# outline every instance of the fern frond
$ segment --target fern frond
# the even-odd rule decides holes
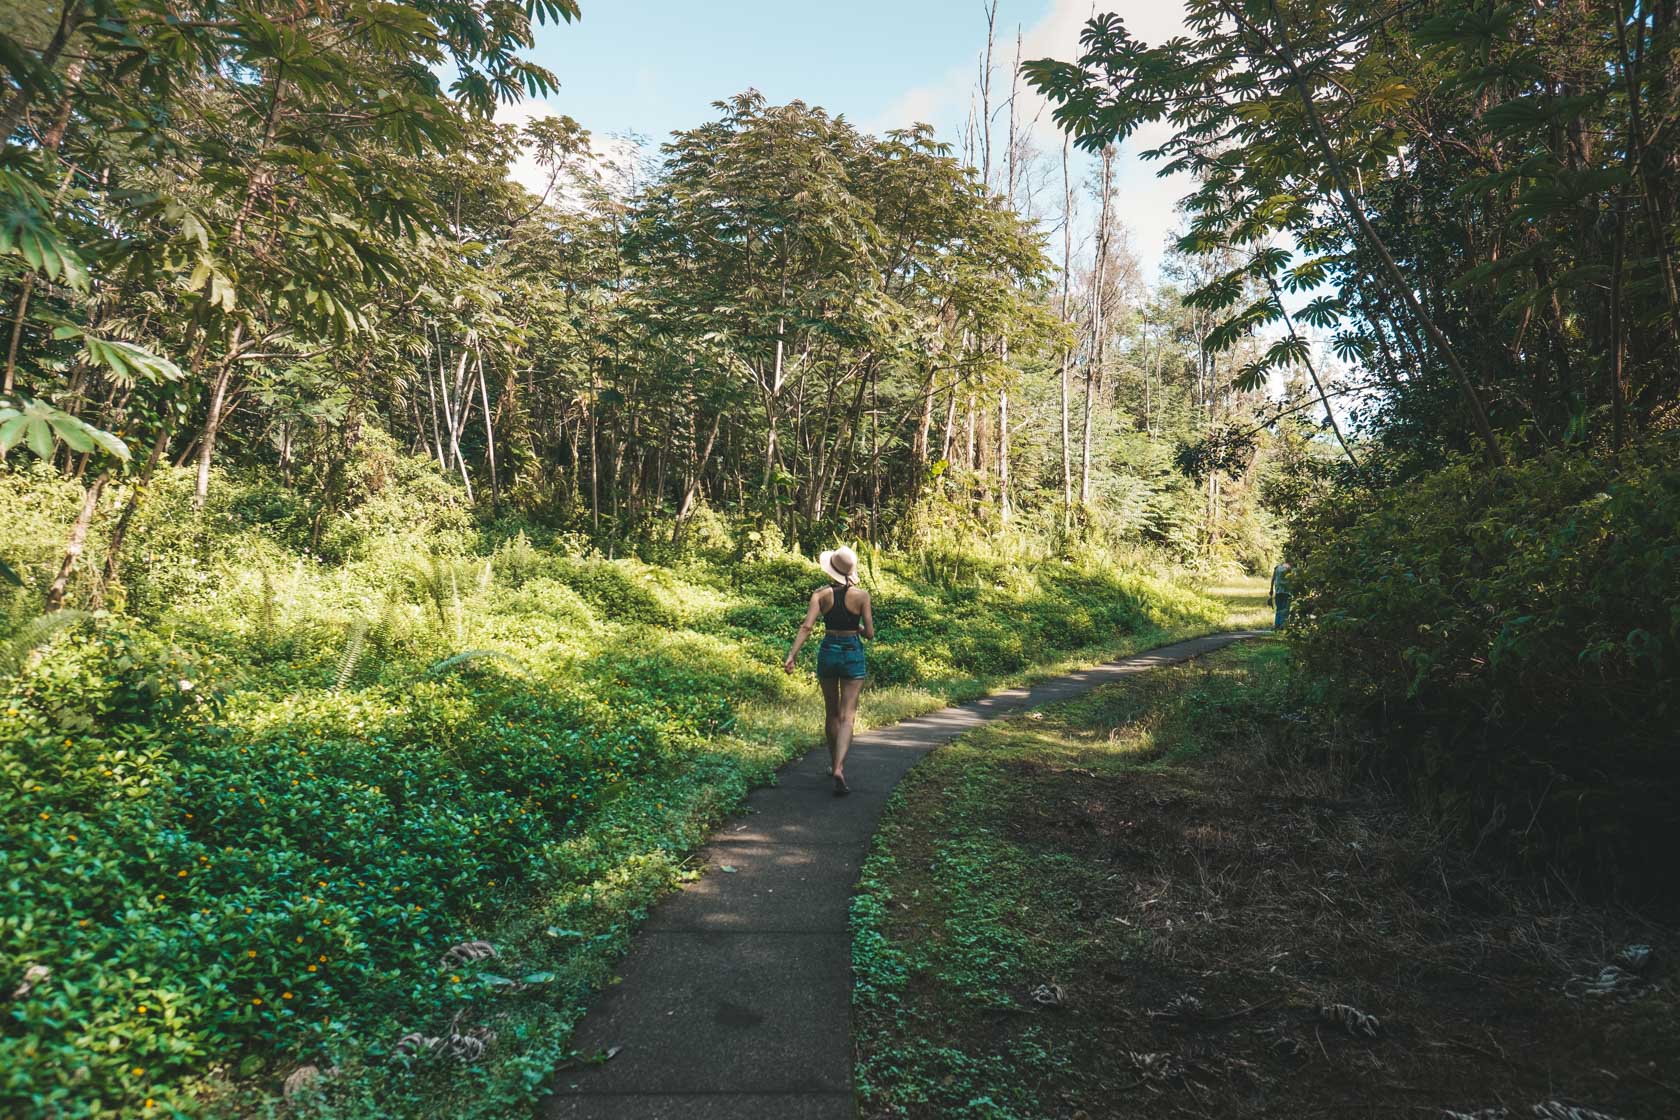
[[[500,651],[490,650],[467,650],[444,659],[431,666],[422,675],[428,678],[439,676],[461,665],[483,659],[496,659],[512,663],[513,659]]]
[[[350,624],[345,647],[340,657],[333,686],[334,690],[341,690],[349,683],[364,648],[369,624],[365,618],[358,617]]]
[[[47,644],[57,632],[88,619],[92,616],[84,611],[64,609],[35,617],[23,623],[0,647],[0,671],[9,676],[19,671],[36,651]]]
[[[257,627],[259,642],[265,649],[271,646],[275,630],[277,613],[276,606],[276,593],[272,576],[266,565],[261,571],[261,585],[257,616]]]

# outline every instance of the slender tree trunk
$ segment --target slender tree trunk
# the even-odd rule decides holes
[[[986,11],[987,39],[979,86],[981,102],[980,115],[982,146],[982,181],[989,190],[991,185],[990,174],[991,169],[990,94],[997,5],[997,0],[992,0],[991,6]]]
[[[774,354],[771,381],[765,396],[767,428],[763,487],[767,496],[770,492],[776,464],[779,456],[778,439],[778,420],[779,396],[783,381],[785,350],[785,319],[779,319]]]
[[[1092,458],[1092,440],[1094,383],[1100,384],[1103,377],[1106,348],[1105,298],[1113,167],[1116,149],[1111,145],[1103,149],[1099,185],[1101,194],[1094,274],[1092,321],[1092,352],[1086,368],[1084,411],[1084,425],[1080,493],[1080,506],[1088,506],[1090,499],[1090,474]]]
[[[1059,378],[1061,472],[1064,530],[1072,526],[1072,478],[1069,421],[1069,375],[1074,343],[1070,341],[1062,347]],[[1071,229],[1073,202],[1069,164],[1071,135],[1064,133],[1062,156],[1062,169],[1064,182],[1062,287],[1060,315],[1064,325],[1069,325],[1071,298]]]
[[[965,453],[966,465],[971,472],[979,469],[979,458],[977,442],[977,417],[975,397],[972,390],[968,397],[966,409],[966,448]]]
[[[223,408],[232,375],[243,328],[241,323],[234,328],[228,353],[218,365],[212,389],[207,415],[198,440],[197,467],[193,507],[201,510],[207,498],[209,478],[216,442],[223,419]]]
[[[692,513],[705,468],[710,459],[721,424],[722,414],[721,408],[714,416],[704,444],[685,481],[683,496],[679,506],[673,533],[673,544],[678,539],[683,524]]]
[[[590,469],[590,492],[592,535],[598,540],[600,524],[599,512],[600,508],[599,481],[599,451],[597,398],[599,394],[598,375],[593,357],[590,364],[591,372],[591,394],[588,406]]]
[[[71,576],[82,554],[90,527],[97,508],[99,498],[110,476],[109,471],[100,474],[86,492],[82,506],[72,526],[58,573],[48,590],[45,600],[45,610],[49,613],[60,610],[63,606]]]
[[[1612,432],[1612,450],[1619,453],[1623,445],[1625,436],[1625,400],[1624,365],[1625,351],[1622,306],[1622,276],[1625,248],[1626,200],[1625,191],[1617,196],[1616,221],[1609,301],[1610,300]]]
[[[947,412],[943,429],[942,446],[940,459],[948,464],[950,463],[954,444],[956,418],[958,405],[958,386],[953,384],[949,392],[947,404]]]
[[[1010,482],[1010,454],[1009,397],[1008,388],[1000,388],[998,404],[998,431],[997,435],[998,459],[997,469],[999,488],[999,511],[1000,523],[1004,528],[1009,525],[1011,514],[1009,490]],[[1001,358],[1007,369],[1008,353],[1008,343],[1006,337],[1000,341]]]
[[[166,420],[155,439],[147,459],[130,491],[121,514],[108,542],[101,579],[95,593],[93,606],[97,609],[102,606],[107,588],[118,578],[121,551],[126,537],[126,533],[149,485],[158,464],[162,459],[172,433],[172,426]]]
[[[440,365],[439,376],[439,386],[448,438],[448,450],[456,465],[463,482],[468,502],[472,504],[475,500],[469,474],[459,447],[459,437],[466,418],[466,406],[462,406],[458,416],[452,402],[444,372],[444,367]],[[463,344],[455,378],[456,386],[456,399],[460,398],[465,371],[470,355],[468,348]]]
[[[482,350],[479,349],[476,360],[478,379],[478,384],[483,411],[483,418],[486,440],[486,457],[492,485],[493,510],[499,512],[500,506],[500,493],[495,451],[495,436],[482,358]]]

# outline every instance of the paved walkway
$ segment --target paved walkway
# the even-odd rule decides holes
[[[854,1116],[850,1027],[851,966],[848,904],[873,831],[890,792],[907,770],[927,752],[986,722],[1023,709],[1074,697],[1126,676],[1183,661],[1253,634],[1241,632],[1210,635],[912,719],[857,737],[847,759],[851,797],[832,797],[826,749],[819,747],[781,770],[779,784],[750,794],[745,816],[728,821],[701,855],[710,872],[656,906],[621,968],[622,982],[604,991],[577,1031],[574,1045],[585,1055],[619,1048],[611,1061],[561,1072],[541,1114],[559,1120],[849,1120]]]

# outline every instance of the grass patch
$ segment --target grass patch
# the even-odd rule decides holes
[[[864,867],[853,909],[857,1077],[863,1114],[871,1117],[1338,1116],[1393,1109],[1432,1115],[1508,1106],[1516,1116],[1551,1101],[1625,1117],[1665,1115],[1673,1109],[1672,1060],[1680,1044],[1672,965],[1659,956],[1597,997],[1591,987],[1628,944],[1673,945],[1676,929],[1502,878],[1388,798],[1339,778],[1333,740],[1294,715],[1284,646],[1264,638],[980,729],[927,757],[898,788]]]

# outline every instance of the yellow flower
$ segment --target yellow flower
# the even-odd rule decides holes
[[[248,950],[246,955],[250,958],[256,958],[258,954],[255,950]]]
[[[150,1109],[154,1107],[155,1103],[154,1099],[147,1097],[144,1102],[144,1106],[146,1109]]]
[[[293,998],[293,994],[289,991],[283,993],[282,998],[286,1000],[289,1000]]]
[[[313,964],[312,964],[307,967],[307,972],[313,973],[318,971],[318,966]]]
[[[140,1076],[144,1074],[144,1069],[140,1067],[136,1067],[131,1070],[133,1076]]]
[[[295,942],[301,944],[304,939],[300,936],[295,936]]]
[[[188,871],[184,869],[178,872],[178,877],[184,878],[188,876]]]
[[[138,1013],[143,1015],[148,1012],[148,1005],[140,1004],[137,1009]]]
[[[459,984],[461,981],[461,977],[457,975],[452,975],[450,979],[452,983]]]
[[[259,998],[253,998],[252,1001],[253,1006],[260,1006],[263,1001]]]

